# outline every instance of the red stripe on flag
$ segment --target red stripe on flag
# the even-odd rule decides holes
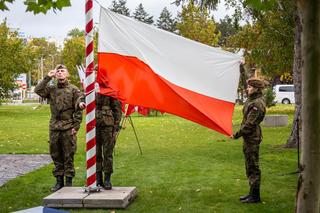
[[[130,104],[142,106],[174,114],[205,126],[226,135],[232,135],[232,116],[234,108],[234,103],[221,100],[206,96],[176,85],[170,82],[158,75],[147,65],[135,57],[122,56],[117,54],[105,53],[98,53],[99,69],[97,80],[100,86],[100,94],[110,94],[110,91],[115,91],[119,98]]]

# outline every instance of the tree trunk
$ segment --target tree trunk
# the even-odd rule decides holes
[[[291,134],[288,139],[286,144],[285,147],[290,148],[296,148],[298,144],[298,141],[302,141],[297,136],[302,134],[298,134],[298,131],[297,126],[301,126],[302,125],[297,125],[297,122],[299,122],[299,118],[301,110],[301,85],[302,84],[301,71],[303,62],[302,59],[301,40],[301,36],[303,28],[302,27],[301,18],[297,9],[296,8],[295,21],[295,35],[294,56],[293,73],[293,77],[295,100],[295,114],[292,126]]]
[[[301,171],[298,182],[297,199],[297,204],[296,211],[299,213],[320,213],[320,130],[320,59],[320,5],[319,0],[298,0],[298,6],[300,14],[302,14],[303,32],[302,40],[303,58],[304,63],[302,73],[302,102],[303,100],[302,115],[303,119],[302,126],[302,151]]]

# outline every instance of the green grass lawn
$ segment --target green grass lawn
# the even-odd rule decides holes
[[[248,193],[248,185],[245,175],[244,163],[242,151],[242,140],[234,141],[220,134],[191,122],[174,116],[166,114],[158,117],[146,117],[134,116],[133,121],[139,137],[143,153],[141,157],[131,126],[127,126],[121,133],[117,142],[115,160],[115,172],[112,178],[113,186],[136,186],[138,190],[138,198],[125,210],[116,211],[158,213],[169,212],[227,212],[243,213],[252,212],[277,212],[281,213],[294,211],[297,176],[286,174],[297,170],[297,157],[296,150],[282,148],[290,133],[290,127],[268,128],[263,128],[264,137],[260,153],[260,163],[262,174],[261,196],[263,202],[258,204],[243,204],[238,200],[240,195]],[[47,105],[33,111],[32,106],[0,106],[0,153],[48,153],[48,131],[49,109]],[[10,181],[0,188],[0,212],[9,212],[41,205],[44,197],[51,194],[50,188],[55,181],[51,174],[52,164],[38,170]],[[76,176],[74,185],[82,187],[85,183],[85,152],[84,125],[82,125],[78,138],[78,150],[75,158]],[[289,122],[292,123],[293,107],[280,105],[269,109],[268,113],[285,113],[289,115]],[[236,107],[234,118],[234,130],[238,129],[241,121],[241,107]],[[105,212],[105,210],[80,210],[74,209],[70,212]]]

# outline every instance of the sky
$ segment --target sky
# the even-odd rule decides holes
[[[8,4],[9,11],[4,12],[0,10],[0,19],[2,23],[4,18],[7,18],[7,23],[10,28],[18,28],[20,33],[26,37],[52,37],[58,40],[63,40],[71,29],[75,28],[84,29],[85,22],[84,9],[84,4],[85,0],[71,0],[72,6],[64,9],[55,13],[51,10],[45,15],[41,14],[35,15],[29,12],[25,12],[26,6],[24,5],[22,0],[17,0],[12,4]],[[177,15],[177,11],[182,9],[174,4],[170,4],[175,0],[127,0],[127,6],[130,10],[131,15],[139,3],[142,3],[145,9],[149,14],[154,16],[154,22],[158,18],[163,8],[167,7],[170,12],[175,16]],[[97,1],[104,7],[110,7],[112,0],[94,0],[94,22],[98,23],[99,11],[100,7]],[[226,15],[231,13],[231,11],[224,8],[221,4],[216,12],[213,13],[215,20],[218,20]]]

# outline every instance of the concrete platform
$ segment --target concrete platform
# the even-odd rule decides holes
[[[44,198],[43,201],[45,206],[55,208],[120,208],[122,209],[127,207],[137,196],[137,192],[136,187],[115,187],[111,190],[101,190],[100,192],[96,192],[88,194],[88,192],[85,192],[83,187],[64,187],[56,192]]]

